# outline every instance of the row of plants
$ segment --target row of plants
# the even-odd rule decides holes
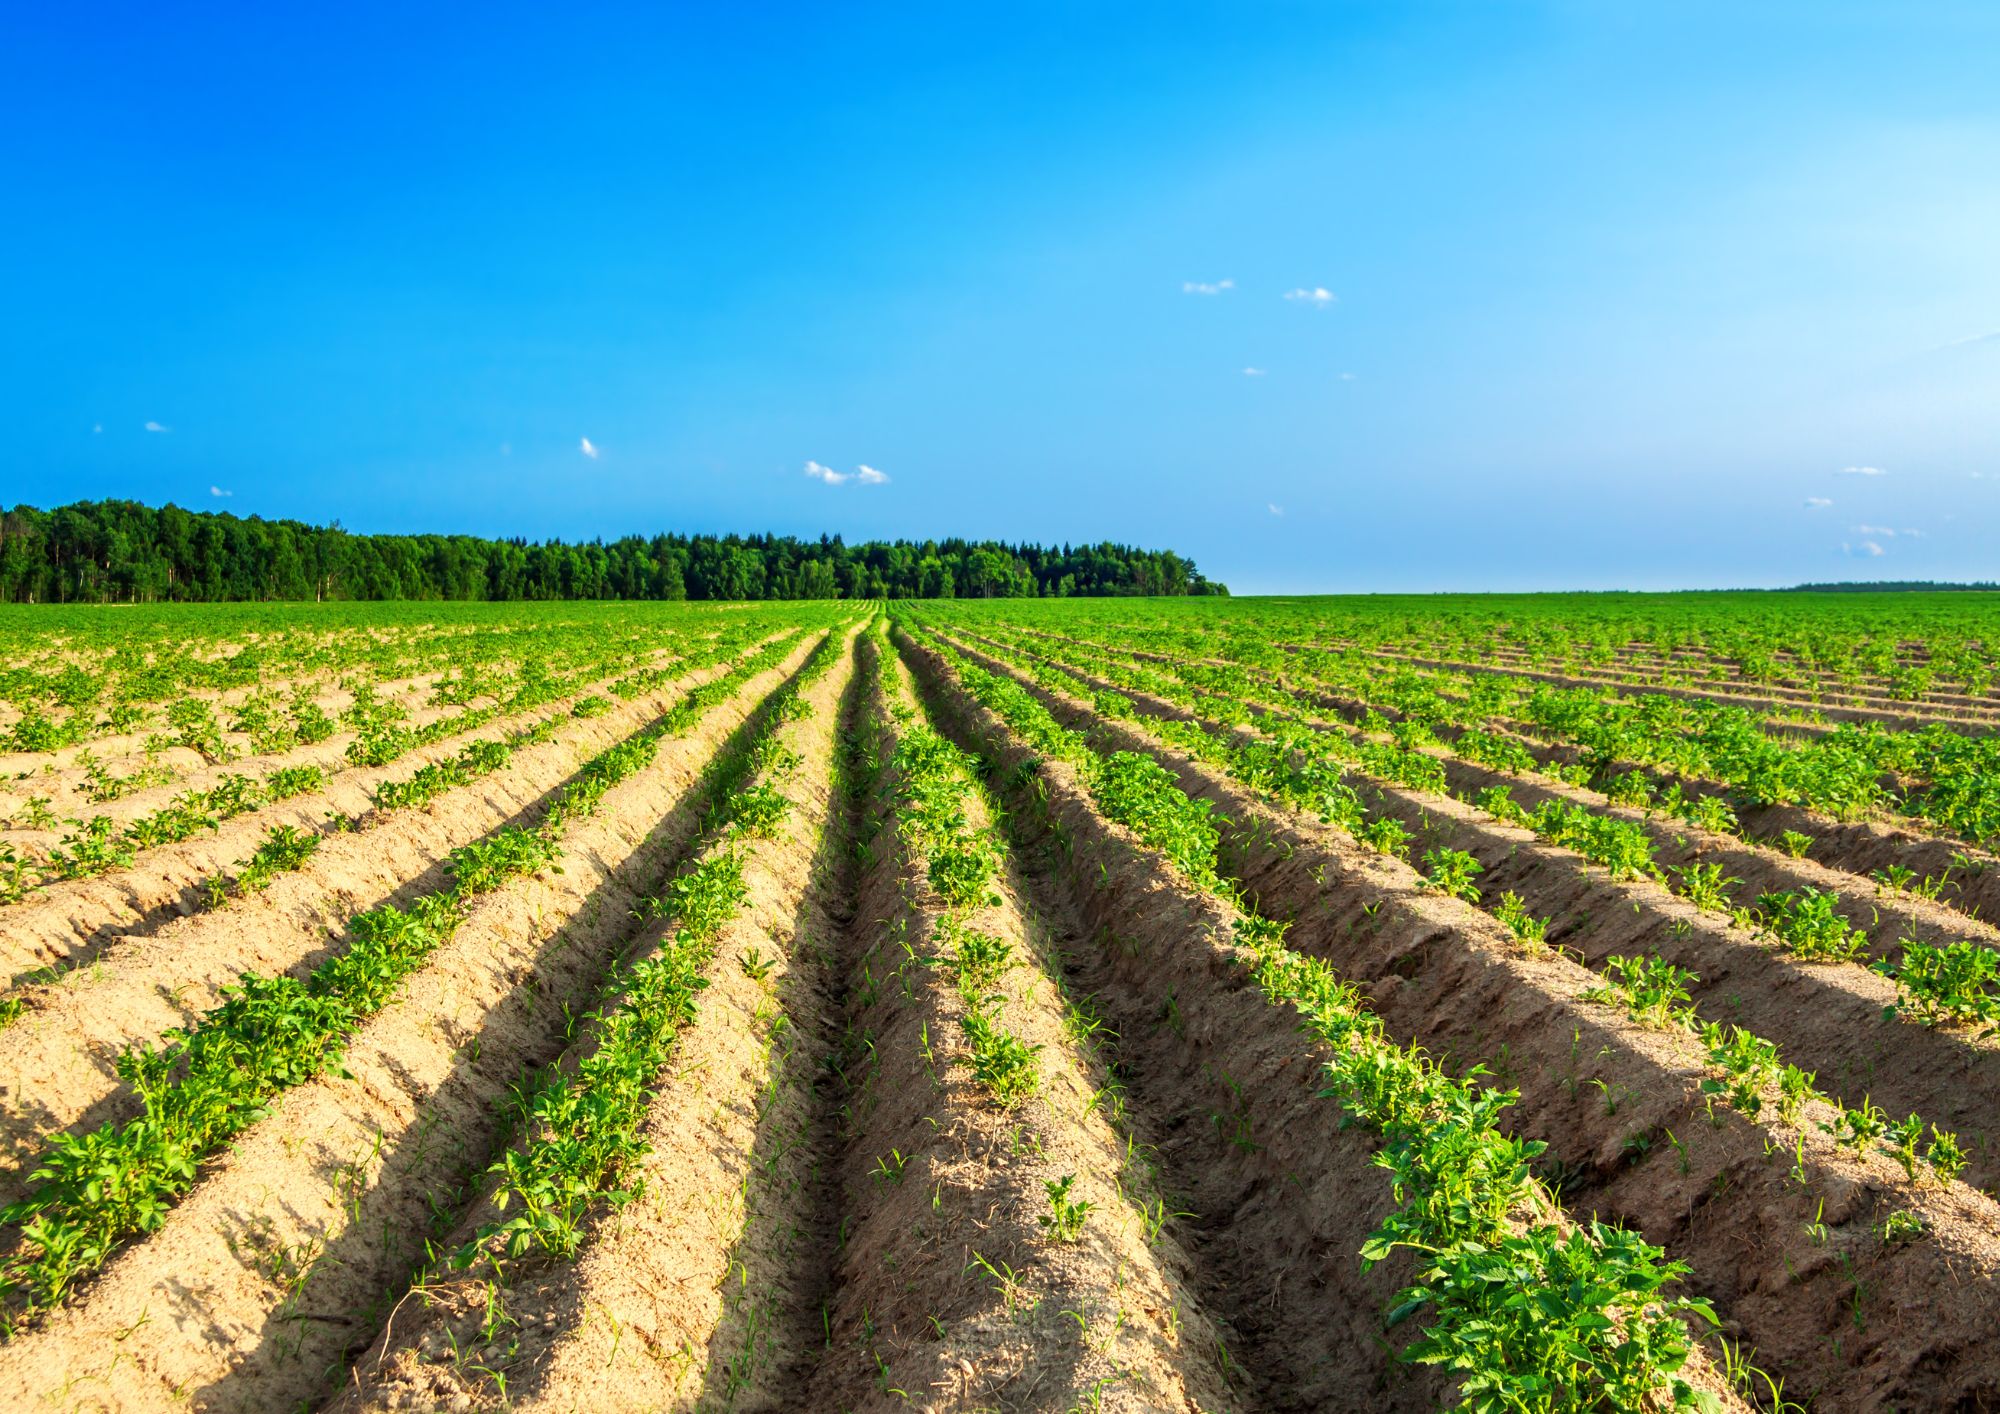
[[[1796,805],[1847,821],[1893,811],[1980,844],[2000,833],[2000,737],[1968,734],[1939,721],[1910,731],[1851,721],[1803,738],[1771,733],[1757,713],[1727,703],[1549,685],[1521,685],[1510,703],[1498,700],[1490,685],[1477,695],[1468,692],[1465,673],[1399,671],[1385,675],[1400,682],[1397,706],[1420,720],[1475,726],[1491,720],[1575,751],[1595,782],[1637,764],[1688,783],[1724,787],[1739,807]],[[1365,697],[1384,674],[1378,664],[1350,663],[1348,672],[1316,654],[1302,656],[1300,665],[1318,682],[1343,683]]]
[[[686,732],[708,709],[787,656],[803,629],[767,643],[640,732],[594,758],[557,799],[539,829],[506,826],[451,853],[445,867],[453,883],[402,908],[387,904],[350,919],[343,949],[302,976],[244,974],[217,1005],[187,1027],[125,1052],[117,1061],[120,1076],[135,1087],[142,1112],[135,1118],[57,1136],[33,1163],[24,1198],[0,1211],[0,1228],[17,1228],[18,1239],[0,1266],[0,1287],[11,1327],[60,1300],[79,1278],[102,1264],[123,1242],[158,1228],[174,1201],[193,1184],[200,1162],[261,1117],[285,1090],[334,1069],[352,1032],[391,1000],[402,982],[453,936],[475,901],[511,880],[557,864],[567,823],[596,809],[609,785],[650,765],[663,738]]]
[[[951,979],[959,1000],[958,1024],[966,1047],[965,1062],[977,1083],[1002,1108],[1010,1108],[1035,1095],[1041,1084],[1037,1050],[1009,1029],[1002,978],[1020,963],[1010,942],[973,926],[972,915],[999,901],[995,886],[1005,854],[997,826],[973,827],[967,805],[980,793],[978,761],[934,730],[902,680],[902,672],[879,623],[874,626],[878,660],[891,684],[884,696],[894,725],[894,743],[888,758],[898,838],[911,864],[921,869],[944,910],[933,926],[930,963]]]
[[[639,1128],[681,1031],[693,1022],[722,931],[747,900],[742,872],[754,840],[775,838],[793,808],[782,787],[803,761],[780,735],[785,725],[813,711],[803,694],[835,664],[841,640],[829,634],[794,676],[767,700],[750,739],[721,753],[705,775],[707,842],[691,865],[642,902],[638,917],[663,924],[666,932],[651,955],[614,970],[584,1025],[591,1042],[574,1066],[556,1068],[531,1092],[524,1105],[528,1136],[493,1165],[494,1205],[503,1215],[452,1256],[453,1266],[468,1267],[489,1249],[513,1259],[535,1250],[564,1260],[576,1255],[591,1213],[629,1201],[640,1193],[636,1163],[647,1152]],[[611,778],[617,759],[606,756],[599,772],[571,789],[575,801],[593,801],[593,783]]]
[[[1037,752],[1072,764],[1098,809],[1166,858],[1192,886],[1220,897],[1235,912],[1235,943],[1268,1000],[1293,1006],[1322,1048],[1327,1091],[1353,1122],[1377,1132],[1397,1204],[1358,1256],[1371,1265],[1401,1251],[1415,1256],[1418,1274],[1387,1315],[1390,1325],[1421,1318],[1424,1330],[1404,1355],[1445,1366],[1457,1377],[1462,1405],[1476,1411],[1712,1406],[1683,1374],[1693,1344],[1684,1318],[1713,1322],[1705,1303],[1666,1292],[1685,1269],[1636,1236],[1605,1224],[1569,1224],[1532,1169],[1541,1145],[1507,1136],[1497,1121],[1514,1097],[1450,1075],[1419,1051],[1399,1047],[1330,967],[1285,948],[1282,926],[1246,909],[1218,864],[1218,831],[1207,807],[1180,792],[1171,773],[1147,755],[1096,751],[1086,736],[1061,725],[1024,687],[982,669],[917,628],[920,643],[943,656],[960,684]]]
[[[425,622],[389,623],[390,613],[378,609],[366,627],[326,627],[273,609],[266,626],[244,633],[231,615],[211,611],[177,615],[170,634],[148,624],[98,617],[37,631],[54,616],[20,617],[0,627],[0,700],[15,703],[20,715],[0,732],[0,750],[47,751],[155,727],[154,745],[182,745],[189,725],[220,754],[221,738],[207,734],[187,702],[214,721],[212,698],[238,691],[246,694],[230,711],[231,729],[249,737],[259,753],[325,738],[327,716],[313,701],[320,684],[332,678],[356,692],[437,674],[431,705],[468,705],[480,695],[502,696],[534,675],[630,660],[660,633],[654,624],[567,615],[553,623],[499,621],[469,635],[458,625]],[[683,613],[670,620],[669,632],[695,628],[701,618]],[[283,699],[272,684],[287,686]]]
[[[1286,752],[1319,760],[1314,778],[1351,766],[1378,780],[1451,795],[1496,820],[1529,829],[1547,842],[1573,851],[1622,880],[1646,877],[1770,945],[1813,963],[1867,962],[1874,949],[1867,931],[1847,920],[1838,894],[1810,886],[1761,892],[1752,906],[1737,902],[1731,891],[1741,882],[1713,863],[1692,863],[1669,871],[1657,862],[1653,837],[1641,825],[1568,801],[1548,798],[1531,811],[1515,803],[1506,787],[1490,787],[1465,798],[1416,763],[1401,764],[1388,744],[1357,750],[1341,734],[1313,730],[1296,717],[1253,716],[1241,710],[1241,699],[1207,696],[1150,673],[1143,686],[1188,710],[1209,727],[1251,725]],[[1928,945],[1904,938],[1871,964],[1899,986],[1898,1008],[1929,1022],[1984,1023],[2000,1012],[2000,958],[1974,942]],[[1009,659],[1046,686],[1089,699],[1105,716],[1134,717],[1130,702],[1082,682],[1050,663],[1016,655]],[[1330,818],[1379,844],[1399,842],[1401,826],[1392,820],[1365,821],[1358,799],[1338,801]],[[1228,762],[1238,772],[1247,764],[1264,784],[1284,766],[1264,753],[1254,763]],[[1180,746],[1192,745],[1185,724],[1149,723]],[[1090,666],[1118,681],[1139,676],[1098,658]],[[1258,697],[1275,705],[1285,699],[1269,688]],[[1288,703],[1302,715],[1306,704]]]
[[[1429,729],[1449,724],[1456,735],[1495,726],[1555,743],[1576,755],[1582,774],[1542,768],[1573,783],[1603,785],[1636,765],[1679,779],[1670,784],[1691,803],[1724,789],[1738,806],[1797,805],[1848,821],[1890,810],[1981,843],[2000,833],[2000,737],[1962,733],[1941,722],[1902,732],[1852,722],[1802,739],[1770,733],[1759,715],[1728,703],[1511,681],[1494,675],[1419,668],[1356,651],[1279,650],[1268,641],[1154,629],[1136,629],[1119,642],[1168,656],[1184,675],[1216,691],[1241,688],[1248,674],[1226,677],[1228,665],[1304,682],[1363,703],[1388,707]],[[1714,828],[1721,821],[1688,816],[1691,822]],[[1226,659],[1222,669],[1201,660]]]
[[[1257,791],[1339,827],[1374,850],[1408,859],[1410,834],[1400,818],[1368,812],[1362,797],[1345,778],[1350,761],[1343,738],[1313,731],[1297,721],[1265,720],[1265,737],[1245,739],[1227,723],[1148,720],[1152,733]],[[1717,1089],[1753,1117],[1761,1110],[1760,1094],[1775,1087],[1785,1098],[1778,1111],[1788,1122],[1806,1097],[1823,1101],[1844,1116],[1851,1112],[1842,1102],[1813,1088],[1814,1076],[1780,1060],[1776,1044],[1738,1028],[1700,1020],[1688,1002],[1684,986],[1698,979],[1659,960],[1612,958],[1605,963],[1606,991],[1632,1002],[1635,1019],[1683,1025],[1699,1037],[1724,1076]],[[1693,864],[1675,874],[1682,893],[1700,906],[1732,914],[1732,922],[1810,962],[1850,962],[1866,947],[1866,934],[1840,917],[1834,895],[1810,888],[1762,894],[1755,910],[1730,907],[1720,865]],[[1899,985],[1899,1005],[1926,1020],[1982,1020],[2000,1011],[2000,955],[1967,943],[1940,948],[1905,942],[1901,959],[1876,965]],[[1503,786],[1481,793],[1476,804],[1495,818],[1518,824],[1605,867],[1616,878],[1649,877],[1664,884],[1669,876],[1653,860],[1650,835],[1632,824],[1551,799],[1531,813],[1514,804]],[[1531,951],[1545,950],[1547,920],[1532,919],[1511,892],[1488,906],[1474,880],[1483,867],[1463,850],[1432,849],[1421,859],[1426,887],[1487,908]],[[1965,1164],[1954,1134],[1931,1127],[1934,1169],[1948,1182]],[[1090,688],[1047,663],[1019,665],[1048,688],[1076,697]],[[1909,1133],[1922,1134],[1925,1121],[1914,1113],[1895,1128],[1890,1155],[1903,1161]],[[1130,702],[1098,689],[1093,698],[1099,713],[1135,718]]]
[[[232,818],[323,788],[328,776],[319,765],[276,766],[258,777],[229,774],[212,787],[182,793],[164,807],[121,824],[107,815],[69,821],[70,830],[40,858],[18,856],[0,870],[0,904],[14,902],[42,884],[88,877],[133,866],[140,851],[189,839]],[[579,685],[602,677],[617,665],[593,662],[568,675],[535,674],[506,700],[454,714],[412,729],[398,725],[400,709],[364,693],[344,719],[358,731],[346,753],[352,765],[380,768],[410,752],[476,729],[499,717],[519,715],[575,693]],[[406,781],[385,783],[372,794],[378,808],[390,809],[425,803],[442,791],[499,767],[514,748],[540,736],[541,723],[497,741],[474,742],[449,759],[424,768]],[[659,681],[714,664],[740,649],[744,635],[728,633],[672,659]]]

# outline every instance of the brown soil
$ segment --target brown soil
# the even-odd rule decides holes
[[[948,915],[886,810],[858,896],[850,937],[843,1143],[837,1159],[839,1210],[827,1346],[801,1402],[806,1408],[888,1408],[897,1389],[931,1409],[1226,1409],[1236,1405],[1215,1365],[1215,1334],[1178,1275],[1186,1264],[1170,1234],[1145,1237],[1146,1176],[1126,1163],[1118,1131],[1091,1102],[1104,1080],[1064,1035],[1064,1004],[1049,972],[1048,939],[1032,922],[1016,875],[1004,876],[995,902],[956,916],[963,925],[1011,944],[1017,960],[996,983],[1000,1024],[1037,1051],[1038,1093],[1005,1109],[974,1080],[961,1027],[966,1005],[938,961],[950,948],[940,931]],[[1041,1230],[1049,1183],[1073,1176],[1072,1196],[1092,1205],[1078,1241],[1056,1242]],[[897,727],[876,704],[877,755],[887,760]],[[891,697],[911,701],[893,664],[884,679]],[[968,824],[981,827],[985,809],[975,796],[968,799]],[[881,810],[896,788],[891,771],[877,792]]]
[[[816,1315],[817,1285],[798,1256],[817,1190],[814,1079],[831,1043],[827,1003],[838,839],[828,832],[834,735],[851,664],[844,662],[806,693],[814,714],[783,729],[803,763],[783,788],[795,805],[779,838],[752,845],[744,868],[747,903],[720,938],[695,1021],[681,1036],[642,1130],[648,1148],[635,1175],[639,1197],[593,1224],[581,1255],[567,1263],[537,1253],[512,1262],[483,1259],[464,1273],[434,1272],[403,1301],[372,1346],[354,1362],[335,1411],[502,1403],[497,1371],[513,1407],[586,1410],[614,1407],[681,1408],[728,1393],[737,1409],[772,1407],[762,1387],[804,1355],[800,1318]],[[457,1224],[447,1247],[464,1246],[495,1215],[488,1189]],[[656,951],[662,936],[654,927],[629,961]]]
[[[1412,832],[1411,858],[1434,846],[1466,851],[1484,866],[1478,885],[1488,899],[1515,891],[1535,916],[1552,919],[1548,940],[1599,968],[1608,957],[1652,954],[1697,974],[1689,990],[1704,1019],[1736,1025],[1780,1044],[1786,1059],[1818,1074],[1820,1087],[1853,1105],[1870,1099],[1898,1117],[1914,1112],[1957,1135],[1972,1153],[1971,1181],[1988,1186],[2000,1177],[2000,1044],[1964,1028],[1938,1029],[1888,1012],[1897,999],[1896,985],[1859,964],[1806,963],[1784,954],[1715,913],[1702,911],[1649,879],[1618,881],[1570,850],[1543,843],[1529,831],[1498,822],[1457,800],[1373,781],[1360,789],[1371,812],[1392,814]],[[1808,861],[1781,860],[1728,838],[1690,830],[1678,835],[1634,812],[1602,804],[1602,796],[1552,785],[1521,787],[1516,796],[1526,806],[1550,795],[1597,804],[1601,812],[1646,825],[1659,838],[1662,864],[1715,860],[1743,872],[1738,896],[1803,884],[1854,889],[1858,883]],[[1898,908],[1886,898],[1871,906],[1850,901],[1844,912],[1888,939],[1898,921],[1923,927],[1918,938],[1992,933],[1981,925],[1940,927],[1941,908]],[[1450,762],[1452,785],[1468,792],[1487,784],[1516,784],[1515,778]],[[1191,721],[1187,711],[1142,693],[1124,694],[1146,715]],[[983,665],[1000,671],[1005,666],[970,649]],[[1894,956],[1901,948],[1884,946],[1877,953]]]
[[[114,1070],[118,1053],[186,1023],[219,1000],[219,990],[246,972],[304,974],[337,949],[353,914],[388,903],[400,903],[444,885],[442,863],[450,851],[507,824],[536,823],[567,779],[587,759],[656,720],[691,686],[725,670],[718,668],[624,705],[599,719],[575,723],[554,741],[518,751],[505,771],[442,795],[423,809],[385,813],[375,827],[330,836],[303,869],[277,877],[268,889],[213,912],[178,919],[150,936],[126,939],[96,961],[49,982],[18,989],[26,1009],[0,1032],[0,1151],[10,1166],[0,1177],[0,1201],[18,1197],[25,1172],[17,1165],[57,1131],[135,1114],[136,1098]]]
[[[570,827],[560,872],[517,881],[479,899],[457,932],[406,985],[400,999],[363,1025],[346,1050],[347,1077],[327,1076],[292,1089],[220,1159],[151,1236],[120,1254],[73,1300],[0,1348],[0,1388],[63,1394],[79,1407],[271,1410],[322,1394],[351,1347],[365,1344],[403,1287],[439,1214],[452,1215],[492,1154],[497,1108],[514,1082],[560,1053],[569,1015],[587,1005],[611,959],[627,946],[639,896],[658,885],[699,826],[698,775],[721,737],[805,657],[808,643],[708,714],[695,735],[665,744],[653,765],[613,787],[597,812]]]
[[[1728,872],[1752,886],[1758,878],[1786,878],[1776,888],[1810,885],[1840,892],[1850,919],[1892,940],[1900,937],[1970,939],[2000,948],[2000,930],[1979,921],[1981,914],[2000,916],[2000,858],[1952,837],[1926,833],[1917,823],[1898,817],[1880,821],[1843,822],[1797,806],[1737,807],[1744,836],[1773,840],[1789,830],[1812,837],[1803,861],[1673,821],[1620,812],[1645,824],[1663,845],[1662,858],[1677,864],[1675,841],[1688,838],[1701,861],[1728,859]],[[1508,785],[1525,805],[1552,793],[1606,810],[1602,795],[1548,779],[1512,776],[1448,754],[1441,752],[1454,790],[1463,793],[1490,785]],[[1351,729],[1371,708],[1392,722],[1402,716],[1396,709],[1330,694],[1308,685],[1283,682],[1295,696],[1338,713],[1337,725]],[[1935,900],[1880,891],[1870,875],[1892,865],[1912,869],[1919,878],[1948,879]],[[1690,797],[1732,797],[1726,788],[1630,763],[1619,763],[1613,772],[1636,771],[1660,789],[1677,782]],[[1576,750],[1507,732],[1495,734],[1512,737],[1543,764],[1574,765],[1580,756]],[[1454,727],[1432,728],[1447,744],[1457,736]],[[1121,653],[1128,658],[1157,659],[1157,654]],[[976,635],[959,635],[957,641],[979,641]],[[1101,652],[1116,652],[1098,645],[1080,645]],[[1268,709],[1246,703],[1259,715]],[[1325,728],[1325,719],[1306,719]]]
[[[1097,815],[1073,773],[1061,762],[1041,761],[1033,795],[1023,792],[1015,818],[1043,850],[1092,942],[1079,952],[1078,974],[1117,1033],[1116,1053],[1137,1126],[1156,1149],[1162,1187],[1192,1214],[1186,1229],[1195,1288],[1219,1322],[1246,1408],[1280,1410],[1433,1408],[1449,1389],[1435,1371],[1397,1361],[1382,1325],[1411,1269],[1396,1259],[1363,1273],[1356,1253],[1394,1204],[1386,1174],[1374,1164],[1375,1143],[1365,1130],[1341,1127],[1339,1108],[1318,1096],[1324,1055],[1298,1032],[1296,1014],[1264,1000],[1230,941],[1234,914],[1218,901],[1190,890],[1157,857]],[[991,713],[957,692],[934,658],[905,647],[943,729],[986,758],[1002,777],[1032,757]]]
[[[1982,1277],[2000,1267],[1993,1201],[1963,1185],[1913,1184],[1884,1157],[1855,1158],[1818,1129],[1831,1115],[1813,1106],[1794,1124],[1747,1117],[1701,1093],[1709,1072],[1697,1042],[1683,1031],[1646,1031],[1607,1006],[1581,999],[1598,979],[1563,956],[1524,957],[1497,924],[1466,904],[1421,893],[1410,866],[1368,853],[1330,829],[1263,806],[1208,770],[1124,724],[1099,723],[1106,743],[1152,753],[1229,818],[1242,880],[1265,911],[1293,918],[1292,946],[1324,956],[1346,976],[1368,983],[1391,1034],[1463,1065],[1479,1059],[1522,1095],[1511,1114],[1524,1133],[1548,1143],[1566,1205],[1626,1222],[1692,1265],[1691,1285],[1715,1302],[1729,1337],[1757,1350],[1757,1363],[1787,1379],[1787,1396],[1827,1409],[1981,1407],[2000,1398],[2000,1358],[1990,1354],[2000,1327],[2000,1299]],[[1918,1212],[1929,1231],[1909,1244],[1884,1243],[1875,1228],[1894,1210]],[[1021,680],[1061,714],[1082,720],[1089,710]]]
[[[386,767],[345,769],[331,776],[324,789],[225,820],[213,832],[142,852],[132,867],[74,881],[52,883],[14,904],[0,907],[0,974],[15,978],[88,959],[122,937],[144,936],[175,918],[195,912],[204,881],[249,857],[269,829],[280,824],[324,835],[342,815],[363,820],[372,812],[371,792],[384,781],[405,779],[422,766],[454,755],[465,743],[456,739],[413,750]],[[562,714],[564,706],[552,705],[486,725],[493,733]],[[681,679],[681,690],[726,670],[714,667]],[[643,698],[596,721],[630,720]]]

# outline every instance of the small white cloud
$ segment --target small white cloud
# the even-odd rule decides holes
[[[210,496],[218,498],[224,498],[233,496],[233,491],[223,489],[215,485],[211,485],[209,489]]]
[[[1355,381],[1356,375],[1351,372],[1342,372],[1338,375],[1339,381]]]
[[[1281,506],[1275,503],[1267,502],[1267,510],[1269,514],[1275,517],[1284,517],[1286,513],[1285,509]]]
[[[1850,476],[1875,477],[1880,477],[1888,474],[1883,469],[1871,466],[1849,466],[1841,469],[1838,474]]]
[[[830,486],[837,486],[850,479],[848,474],[836,471],[810,459],[805,465],[804,474],[809,478],[819,480]]]
[[[100,422],[93,425],[92,431],[94,435],[103,433],[103,426]],[[1974,473],[1975,479],[1979,473]]]
[[[1872,539],[1856,545],[1845,542],[1841,545],[1842,553],[1851,556],[1879,557],[1885,554],[1883,547]]]
[[[1241,371],[1244,377],[1263,377],[1267,375],[1267,370],[1258,367],[1250,366],[1246,366]]]
[[[1289,301],[1302,302],[1317,307],[1323,308],[1337,301],[1337,296],[1323,287],[1299,287],[1286,292],[1283,297]]]
[[[855,475],[858,482],[863,485],[877,485],[886,484],[891,480],[888,475],[874,468],[862,463],[858,468]]]
[[[1190,281],[1184,281],[1182,287],[1184,293],[1189,294],[1209,296],[1215,295],[1234,289],[1234,279],[1224,279],[1213,283]]]
[[[580,452],[587,458],[594,460],[599,459],[600,451],[587,436],[580,438]]]
[[[144,424],[144,430],[150,433],[162,434],[169,432],[170,428],[156,421],[150,420]]]
[[[1824,509],[1832,506],[1832,500],[1824,497],[1812,496],[1805,499],[1805,506],[1810,509]]]

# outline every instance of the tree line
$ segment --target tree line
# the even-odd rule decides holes
[[[300,522],[109,500],[69,504],[47,512],[24,504],[0,513],[0,602],[49,603],[379,600],[652,600],[1021,597],[1227,594],[1227,587],[1204,578],[1184,555],[1111,543],[1059,547],[957,539],[844,543],[838,536],[805,541],[791,536],[658,534],[588,542],[497,540],[465,535],[374,535]]]

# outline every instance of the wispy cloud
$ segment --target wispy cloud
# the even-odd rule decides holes
[[[1269,514],[1275,517],[1284,517],[1286,513],[1285,508],[1275,503],[1267,502],[1267,510]]]
[[[1224,279],[1213,283],[1190,281],[1184,281],[1182,286],[1183,292],[1187,294],[1209,296],[1217,295],[1235,289],[1234,279]]]
[[[1244,377],[1263,377],[1267,375],[1267,370],[1258,367],[1250,366],[1246,366],[1241,371]]]
[[[1830,498],[1815,496],[1806,498],[1804,504],[1808,509],[1824,509],[1832,506],[1833,502]]]
[[[1285,300],[1305,303],[1322,308],[1336,302],[1337,298],[1332,292],[1323,287],[1299,287],[1286,292],[1283,297]]]
[[[1859,557],[1882,557],[1886,552],[1880,544],[1872,540],[1866,540],[1857,545],[1844,542],[1841,547],[1843,554]]]
[[[1841,469],[1838,474],[1847,476],[1880,477],[1887,475],[1886,470],[1872,466],[1848,466]]]
[[[580,452],[587,458],[594,460],[600,458],[600,449],[586,436],[580,439]]]
[[[1339,381],[1355,381],[1356,377],[1355,373],[1343,371],[1338,375]]]
[[[862,463],[856,470],[856,480],[863,485],[876,485],[887,484],[890,480],[889,476],[877,469]]]
[[[150,433],[162,434],[170,432],[170,428],[156,421],[148,420],[144,425],[144,430]]]
[[[809,460],[805,465],[804,474],[809,478],[819,480],[830,486],[841,485],[850,479],[848,474],[836,471],[813,460]]]
[[[231,497],[234,493],[230,490],[225,490],[215,485],[210,485],[209,492],[212,497],[221,498]]]
[[[1851,527],[1852,534],[1886,538],[1922,538],[1923,532],[1917,529],[1869,525],[1864,524]]]

